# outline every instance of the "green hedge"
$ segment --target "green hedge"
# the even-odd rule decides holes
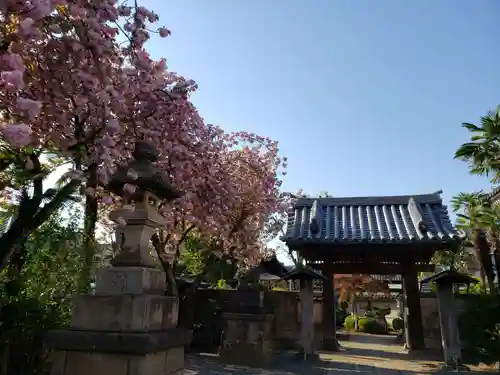
[[[401,318],[397,317],[395,318],[394,318],[392,322],[392,326],[395,331],[402,331],[404,328],[404,320]]]
[[[355,331],[356,329],[360,332],[375,334],[381,334],[386,333],[386,329],[385,324],[379,320],[371,317],[363,316],[357,316],[352,314],[347,316],[344,322],[344,329],[347,331]],[[357,327],[355,326],[357,321]]]
[[[386,333],[386,330],[384,324],[378,320],[368,317],[360,317],[358,320],[358,330],[361,332],[375,334],[381,334]]]
[[[347,331],[354,331],[355,329],[355,325],[357,318],[358,317],[352,314],[346,317],[344,323],[344,329]]]

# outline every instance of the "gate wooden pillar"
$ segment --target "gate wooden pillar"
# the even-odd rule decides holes
[[[339,349],[336,334],[336,302],[333,279],[334,277],[332,264],[325,262],[322,268],[322,273],[326,278],[323,282],[323,295],[322,312],[323,320],[322,324],[323,334],[323,349],[335,351]]]
[[[418,350],[425,349],[424,334],[423,330],[421,304],[420,299],[420,294],[417,271],[414,262],[405,262],[403,270],[404,304],[405,335],[408,348],[414,350]]]

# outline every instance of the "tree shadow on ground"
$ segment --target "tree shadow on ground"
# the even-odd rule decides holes
[[[393,361],[393,365],[406,362],[410,364],[418,364],[427,370],[435,372],[440,369],[443,359],[443,354],[441,350],[435,349],[408,351],[404,350],[403,345],[399,339],[395,336],[358,334],[356,335],[350,335],[341,342],[343,346],[342,356],[348,358],[362,362],[376,362]]]
[[[341,341],[340,343],[347,355],[359,355],[371,357],[378,357],[397,360],[417,360],[438,361],[442,360],[442,353],[437,350],[408,351],[404,349],[403,344],[397,336],[393,335],[352,335],[347,337],[347,339]]]
[[[189,355],[186,359],[185,375],[233,375],[237,374],[260,375],[321,375],[348,374],[352,373],[361,374],[376,374],[380,375],[403,374],[422,374],[435,372],[437,368],[429,368],[428,371],[403,371],[396,369],[384,368],[384,366],[371,366],[355,363],[348,363],[339,361],[320,359],[312,361],[304,361],[295,357],[285,356],[279,356],[268,368],[259,368],[247,366],[223,364],[217,356],[193,355]]]

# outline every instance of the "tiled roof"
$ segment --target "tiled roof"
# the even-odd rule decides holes
[[[396,300],[400,298],[402,293],[398,292],[383,293],[381,292],[376,293],[364,292],[356,292],[354,295],[356,300],[370,299],[371,300]]]
[[[369,276],[374,280],[381,281],[387,281],[391,283],[399,283],[402,281],[402,277],[400,274],[394,275],[379,275],[373,274]]]
[[[298,198],[293,207],[288,214],[287,230],[283,240],[289,244],[298,242],[331,243],[351,244],[356,243],[395,243],[436,242],[442,243],[457,240],[459,237],[449,218],[446,206],[443,205],[439,192],[431,194],[417,195],[340,198]]]

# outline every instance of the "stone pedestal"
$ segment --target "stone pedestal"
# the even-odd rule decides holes
[[[274,316],[270,314],[225,313],[223,316],[224,321],[223,342],[221,347],[219,353],[224,362],[241,365],[260,367],[269,365],[273,357],[272,334],[272,324]]]
[[[53,375],[103,374],[116,375],[155,374],[162,375],[176,373],[184,368],[184,346],[192,340],[190,333],[177,328],[179,303],[177,297],[164,297],[165,283],[165,274],[157,268],[131,267],[112,267],[99,270],[96,283],[96,294],[79,297],[74,310],[71,329],[51,332],[47,338],[50,346],[56,350]]]

